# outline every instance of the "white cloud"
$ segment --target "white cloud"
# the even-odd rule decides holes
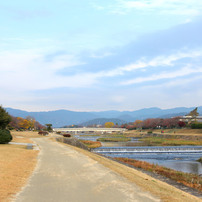
[[[116,68],[108,71],[93,72],[77,73],[76,69],[77,65],[82,65],[83,63],[77,59],[74,55],[62,54],[56,55],[49,60],[44,57],[44,54],[37,54],[32,51],[28,51],[0,52],[0,71],[2,78],[0,81],[0,87],[5,89],[12,90],[14,86],[18,89],[22,91],[33,90],[48,89],[65,87],[80,88],[87,87],[91,87],[98,83],[101,78],[114,77],[119,76],[123,76],[129,72],[133,72],[139,69],[144,70],[148,68],[160,66],[174,66],[176,61],[185,58],[194,58],[202,56],[202,51],[198,50],[192,50],[194,51],[180,52],[166,56],[167,55],[158,56],[150,60],[141,59],[134,63]],[[189,68],[185,68],[179,71],[171,73],[162,73],[158,75],[153,75],[149,77],[142,77],[127,81],[120,84],[123,85],[127,85],[149,81],[152,81],[164,78],[173,78],[178,76],[187,75],[198,71],[199,69],[192,70]],[[56,73],[60,70],[64,69],[71,68],[72,75],[63,75]]]
[[[122,82],[121,84],[124,85],[129,85],[133,84],[146,82],[150,81],[154,81],[162,79],[170,79],[180,77],[186,76],[194,73],[202,73],[202,68],[200,67],[201,68],[196,68],[194,69],[190,67],[185,67],[181,69],[176,71],[170,72],[162,72],[164,73],[150,75],[149,77],[141,77],[137,78]]]
[[[197,0],[185,0],[187,1],[181,0],[131,0],[115,0],[117,1],[113,4],[106,6],[102,6],[102,10],[104,7],[112,13],[117,14],[125,14],[133,10],[135,10],[147,13],[150,12],[154,12],[154,11],[159,14],[166,14],[191,16],[195,16],[200,14],[202,9],[202,2]]]
[[[201,56],[202,56],[202,51],[200,50],[191,50],[193,51],[188,51],[186,52],[180,51],[176,53],[175,54],[158,56],[150,60],[146,61],[146,59],[141,59],[134,63],[124,66],[116,68],[115,69],[103,72],[99,72],[94,75],[97,77],[112,77],[122,75],[125,73],[134,71],[138,69],[143,69],[152,67],[163,66],[173,66],[175,62],[181,59],[186,58],[195,58]]]
[[[201,81],[202,79],[202,75],[196,75],[198,76],[194,76],[190,78],[180,78],[167,82],[163,84],[161,84],[161,87],[169,87],[182,86],[182,83],[184,87],[185,85],[186,83],[186,85],[196,81]]]
[[[17,52],[0,52],[0,69],[1,77],[0,84],[1,88],[4,88],[12,90],[14,87],[19,90],[34,90],[55,88],[64,87],[83,87],[91,85],[95,82],[93,78],[86,74],[80,75],[79,74],[71,76],[58,75],[56,71],[66,68],[75,68],[76,65],[80,65],[82,64],[75,56],[71,55],[62,55],[56,56],[50,61],[45,59],[45,57],[41,54],[37,54],[33,52],[27,51],[21,51]]]

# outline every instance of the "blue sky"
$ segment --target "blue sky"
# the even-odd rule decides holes
[[[10,0],[4,1],[0,0],[0,98],[0,103],[5,107],[9,107],[31,111],[41,111],[61,109],[80,111],[133,110],[150,107],[170,108],[182,106],[188,107],[201,106],[202,92],[202,1],[194,0],[105,0],[100,1],[96,0],[60,0],[54,1],[48,0],[38,1]]]

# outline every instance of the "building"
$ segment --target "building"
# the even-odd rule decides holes
[[[186,116],[181,116],[179,119],[179,121],[184,121],[182,122],[190,123],[196,121],[197,122],[201,122],[202,124],[202,116],[196,116],[184,115]]]

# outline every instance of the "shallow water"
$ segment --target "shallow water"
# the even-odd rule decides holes
[[[101,154],[112,157],[122,157],[145,161],[163,166],[169,168],[184,172],[192,173],[200,175],[202,174],[202,163],[195,161],[201,157],[202,157],[202,150],[197,152],[191,151],[175,152],[176,148],[180,148],[182,149],[186,146],[170,147],[134,147],[138,141],[138,138],[132,138],[130,142],[102,142],[102,148],[106,149],[110,147],[113,151],[113,148],[118,151],[120,147],[121,148],[125,150],[124,152],[119,151],[113,152],[105,152]],[[144,152],[146,151],[140,152],[132,152],[133,148],[145,148],[145,150],[157,148],[163,148],[163,150],[169,150],[172,152],[161,151],[163,152]],[[81,139],[95,141],[101,136],[94,135],[96,136],[89,136],[77,135],[76,138]],[[191,149],[197,149],[197,147],[198,146],[187,146]],[[95,148],[94,152],[98,152]],[[201,147],[199,146],[198,148],[202,148],[202,145]],[[130,152],[128,151],[131,150]]]
[[[197,174],[199,175],[202,174],[202,164],[196,161],[198,159],[202,156],[202,147],[190,146],[187,147],[183,146],[179,146],[177,147],[111,147],[109,148],[105,147],[99,148],[94,150],[94,152],[100,153],[106,156],[113,157],[119,157],[130,158],[138,160],[147,161],[147,162],[156,164],[180,171],[185,172]]]

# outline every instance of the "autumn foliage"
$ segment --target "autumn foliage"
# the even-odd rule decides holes
[[[128,130],[141,129],[148,129],[165,128],[170,128],[185,127],[186,125],[186,123],[182,121],[179,121],[179,118],[177,117],[173,118],[168,118],[164,119],[160,118],[149,118],[142,121],[143,120],[137,120],[133,123],[127,124],[122,125],[121,127],[123,128],[127,128]]]
[[[106,122],[105,124],[105,128],[112,128],[114,125],[114,123],[112,122]]]
[[[13,129],[18,129],[29,130],[27,129],[32,130],[40,130],[44,128],[45,127],[38,122],[32,117],[29,117],[29,116],[24,119],[25,118],[19,117],[15,117],[11,116],[11,121],[9,125],[10,128]]]

